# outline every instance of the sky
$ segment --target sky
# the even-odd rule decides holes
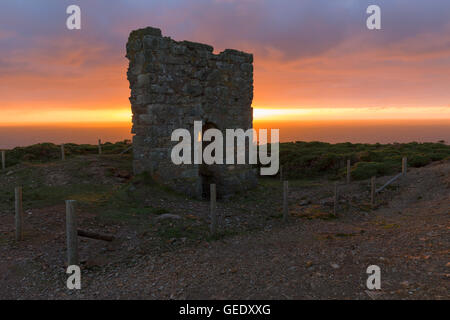
[[[166,0],[162,1],[136,0],[41,0],[37,1],[15,0],[2,0],[0,6],[0,125],[78,122],[130,122],[129,88],[126,73],[128,61],[125,57],[125,46],[129,34],[132,30],[148,26],[161,28],[164,35],[177,40],[188,40],[211,44],[216,53],[228,48],[254,53],[254,114],[256,119],[346,120],[359,119],[450,119],[450,1],[446,0],[326,0]],[[66,8],[73,3],[81,7],[82,30],[67,30],[66,25]],[[381,30],[368,30],[366,26],[366,8],[373,3],[381,7]]]

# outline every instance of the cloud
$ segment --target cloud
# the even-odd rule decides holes
[[[366,7],[374,1],[362,0],[306,0],[302,1],[282,0],[176,0],[160,1],[118,0],[76,1],[82,10],[82,31],[70,31],[65,28],[66,7],[74,1],[42,0],[38,2],[3,0],[0,15],[0,84],[1,108],[67,108],[90,109],[127,108],[129,92],[126,76],[125,44],[130,30],[151,25],[162,28],[163,34],[178,40],[189,40],[208,43],[214,46],[216,51],[233,48],[255,53],[255,106],[288,107],[362,107],[425,106],[448,105],[450,98],[448,87],[450,80],[450,2],[446,0],[427,2],[419,0],[378,0],[382,13],[382,31],[369,31],[366,27]]]

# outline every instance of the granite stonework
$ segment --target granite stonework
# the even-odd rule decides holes
[[[168,37],[163,37],[159,29],[149,27],[131,32],[126,48],[129,67],[127,74],[131,91],[130,99],[133,116],[133,165],[135,173],[149,172],[154,180],[169,186],[175,190],[197,198],[208,196],[209,184],[216,183],[218,196],[225,196],[256,186],[257,174],[251,165],[204,165],[188,164],[176,165],[171,162],[171,150],[178,142],[171,142],[171,133],[178,128],[185,128],[193,134],[194,121],[202,121],[204,128],[217,128],[222,131],[225,138],[225,129],[252,129],[253,111],[251,106],[253,97],[253,55],[229,49],[214,55],[212,46],[186,41],[175,41]]]

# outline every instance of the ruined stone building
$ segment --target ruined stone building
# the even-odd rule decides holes
[[[133,164],[135,173],[149,172],[154,180],[169,186],[179,192],[195,197],[207,197],[210,183],[216,183],[218,196],[224,196],[250,188],[256,184],[256,174],[251,165],[191,164],[175,165],[171,160],[171,149],[179,142],[171,142],[172,131],[182,127],[193,133],[194,121],[202,121],[203,129],[216,128],[222,131],[225,137],[225,129],[247,129],[252,128],[253,111],[251,106],[253,97],[253,55],[230,49],[214,55],[212,46],[186,41],[175,41],[168,37],[163,37],[159,29],[149,27],[131,32],[129,37],[126,56],[129,60],[128,79],[130,83],[131,94],[130,98],[133,116]]]

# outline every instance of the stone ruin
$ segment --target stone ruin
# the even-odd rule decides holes
[[[256,170],[247,164],[222,165],[190,164],[175,165],[171,160],[171,150],[178,142],[170,141],[173,130],[184,127],[193,135],[194,121],[202,121],[203,131],[209,128],[218,128],[225,135],[225,129],[252,129],[253,111],[251,106],[253,97],[253,55],[228,48],[219,54],[214,54],[212,46],[188,41],[175,41],[169,37],[163,37],[160,29],[148,27],[131,32],[126,48],[129,65],[127,76],[130,83],[131,95],[130,99],[133,116],[133,167],[136,174],[148,172],[155,181],[167,185],[176,191],[198,198],[209,196],[209,185],[215,182],[218,197],[227,196],[237,192],[243,191],[256,185],[257,177]]]

